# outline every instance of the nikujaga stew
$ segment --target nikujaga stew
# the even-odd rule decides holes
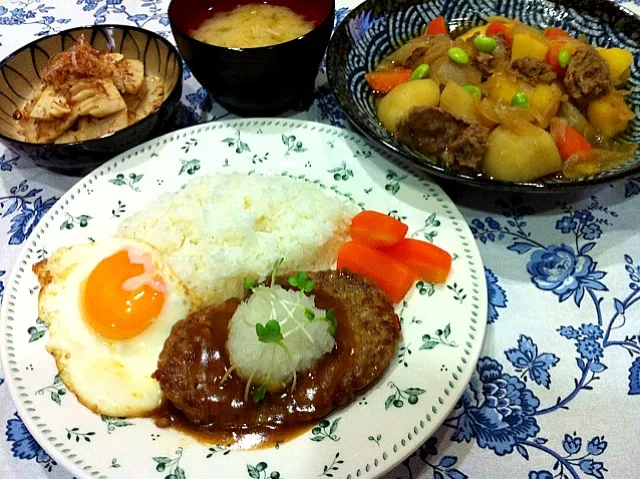
[[[616,141],[615,137],[626,129],[634,114],[624,100],[624,85],[629,77],[634,58],[630,51],[618,48],[596,48],[583,37],[575,38],[558,28],[537,29],[512,18],[490,17],[488,23],[474,28],[455,38],[450,33],[442,16],[427,24],[425,32],[382,60],[375,71],[366,75],[367,82],[377,95],[377,114],[381,124],[401,142],[423,153],[436,156],[443,162],[462,171],[510,182],[525,182],[551,175],[576,178],[593,175],[620,165],[633,158],[639,145]]]

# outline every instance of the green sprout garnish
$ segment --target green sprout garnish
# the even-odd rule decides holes
[[[253,390],[252,395],[252,400],[254,404],[257,404],[263,400],[264,400],[269,379],[266,379],[261,386]]]
[[[265,325],[258,323],[256,325],[256,332],[260,342],[267,343],[278,343],[283,340],[283,335],[281,331],[280,325],[278,321],[273,319],[268,321]]]
[[[337,327],[337,320],[334,315],[335,309],[336,308],[332,308],[327,311],[327,312],[325,320],[329,323],[329,328],[328,330],[331,336],[335,336],[336,331]]]
[[[284,257],[283,257],[275,261],[271,274],[271,284],[274,285],[277,272],[284,260]]]
[[[244,287],[245,291],[251,291],[255,288],[257,287],[257,281],[249,277],[245,277],[244,280]]]
[[[317,321],[326,321],[328,324],[328,332],[332,335],[330,336],[335,336],[336,331],[337,327],[337,320],[335,317],[335,307],[328,310],[325,317],[316,317],[315,313],[309,308],[305,308],[304,312],[305,316],[310,322]]]
[[[297,276],[293,276],[288,279],[289,284],[294,287],[296,287],[303,293],[307,293],[311,292],[314,286],[313,281],[307,279],[305,271],[300,271]]]

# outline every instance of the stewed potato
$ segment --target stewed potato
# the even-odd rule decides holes
[[[484,161],[484,170],[487,175],[497,180],[516,182],[526,182],[553,173],[562,169],[562,159],[553,139],[549,133],[541,128],[535,127],[528,128],[526,134],[522,132],[517,133],[501,125],[495,128],[489,135],[487,142],[487,149]]]
[[[378,105],[378,117],[385,128],[390,132],[394,132],[397,124],[413,107],[420,106],[437,106],[439,102],[440,92],[438,85],[432,79],[425,79],[406,82],[397,86],[381,99]]]

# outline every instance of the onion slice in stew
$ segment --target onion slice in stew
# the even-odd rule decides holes
[[[625,163],[635,156],[638,144],[628,144],[630,148],[626,148],[626,151],[622,151],[595,149],[578,152],[567,159],[563,164],[562,172],[564,177],[568,179],[575,179],[595,175],[603,171],[613,169]]]

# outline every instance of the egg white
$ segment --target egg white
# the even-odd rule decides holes
[[[157,367],[158,357],[174,324],[188,315],[193,306],[193,301],[184,285],[163,262],[160,253],[148,244],[139,241],[123,239],[109,239],[102,241],[59,249],[49,258],[33,266],[41,285],[39,296],[39,315],[49,328],[50,338],[45,348],[54,356],[62,381],[77,397],[79,401],[94,412],[109,416],[128,417],[143,416],[154,410],[162,403],[163,395],[158,382],[151,377]],[[130,339],[118,340],[104,338],[83,318],[82,297],[85,282],[99,262],[125,248],[134,248],[137,252],[150,254],[154,265],[165,283],[165,301],[160,314],[145,331]]]

